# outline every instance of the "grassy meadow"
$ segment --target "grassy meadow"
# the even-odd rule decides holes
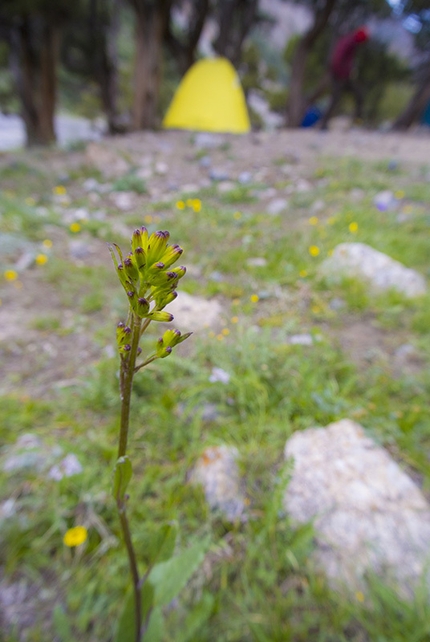
[[[320,157],[306,177],[309,188],[291,192],[287,211],[270,216],[258,194],[272,185],[252,182],[222,193],[215,184],[192,194],[177,192],[155,203],[135,176],[118,179],[115,189],[136,192],[138,206],[119,213],[104,191],[93,201],[83,186],[88,179],[106,182],[78,153],[58,153],[58,171],[47,153],[22,153],[0,162],[0,355],[2,375],[0,385],[0,589],[20,581],[34,588],[26,607],[32,615],[24,626],[0,631],[0,641],[109,642],[130,579],[109,484],[116,455],[119,405],[115,326],[126,314],[126,301],[113,269],[105,242],[114,240],[125,250],[134,227],[170,230],[170,241],[185,248],[180,262],[189,268],[178,291],[222,302],[223,315],[219,326],[200,330],[167,359],[157,361],[137,376],[133,397],[130,449],[134,472],[129,509],[133,535],[142,569],[157,526],[174,521],[179,525],[178,551],[209,534],[212,543],[203,565],[167,611],[164,642],[418,642],[430,640],[430,601],[420,592],[414,602],[403,602],[394,591],[373,578],[366,593],[348,595],[334,592],[312,563],[313,525],[296,529],[284,514],[282,500],[290,469],[282,457],[286,439],[295,431],[349,417],[361,423],[429,495],[430,487],[430,334],[430,294],[411,301],[394,292],[374,296],[362,282],[348,278],[334,284],[319,277],[319,266],[339,242],[362,241],[430,277],[430,185],[427,168]],[[188,472],[205,447],[225,443],[238,448],[250,517],[247,523],[231,524],[209,511],[202,491],[186,482]],[[83,472],[59,480],[49,477],[47,467],[27,465],[9,471],[5,465],[18,438],[30,433],[38,439],[42,453],[75,454]],[[187,638],[185,623],[192,609],[206,594],[213,597],[210,617]],[[89,536],[84,545],[72,550],[62,544],[65,531],[78,523],[87,526]],[[372,204],[376,193],[391,189],[397,201],[396,210],[380,211]],[[409,345],[417,358],[406,366],[395,356],[400,346]],[[213,366],[230,373],[229,383],[208,382]],[[291,345],[289,335],[311,334],[313,345]],[[27,252],[30,266],[20,269],[16,262]],[[292,185],[287,177],[273,186],[280,191]],[[148,342],[160,336],[160,329],[151,325]],[[215,412],[208,418],[203,411],[210,403]],[[187,332],[178,315],[175,327]]]

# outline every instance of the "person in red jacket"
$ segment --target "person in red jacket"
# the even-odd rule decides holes
[[[328,121],[333,115],[344,92],[351,92],[354,97],[356,106],[355,111],[355,118],[359,119],[362,115],[362,109],[363,99],[361,90],[358,84],[352,77],[353,66],[358,46],[369,39],[369,32],[366,27],[362,27],[351,33],[339,39],[334,48],[329,65],[332,87],[331,99],[328,107],[322,119],[321,124],[321,129],[327,129]]]

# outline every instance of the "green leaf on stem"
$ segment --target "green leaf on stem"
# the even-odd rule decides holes
[[[151,537],[147,545],[149,561],[151,566],[157,563],[161,563],[171,558],[175,547],[178,529],[176,524],[170,524],[163,524]]]
[[[153,609],[150,616],[148,627],[144,634],[143,638],[144,642],[161,642],[163,638],[164,630],[164,621],[161,606]]]
[[[127,593],[122,612],[118,621],[116,633],[114,638],[114,642],[135,642],[136,637],[135,620],[135,597],[133,587]],[[142,610],[142,622],[145,622],[153,605],[154,595],[154,589],[150,582],[146,580],[142,588],[141,598]],[[152,613],[149,623],[151,625]],[[146,633],[144,637],[146,642]]]
[[[209,618],[213,610],[215,598],[210,593],[205,592],[199,602],[195,605],[187,616],[181,631],[179,631],[175,642],[189,642],[198,639],[196,635],[201,627]]]
[[[132,476],[132,467],[131,462],[128,456],[122,456],[117,461],[114,470],[112,493],[115,500],[117,501],[123,501],[127,488]]]
[[[210,538],[206,538],[177,555],[164,562],[156,564],[149,574],[149,578],[154,587],[155,591],[154,606],[160,606],[169,604],[179,593],[185,586],[190,578],[202,562],[210,542]]]

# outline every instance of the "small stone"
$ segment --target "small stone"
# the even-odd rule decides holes
[[[82,260],[86,259],[90,257],[92,253],[90,245],[83,241],[74,239],[69,241],[68,246],[69,244],[69,252],[71,257],[76,260]]]
[[[231,191],[235,189],[236,188],[236,184],[234,182],[230,181],[222,180],[224,181],[219,182],[217,186],[217,191],[220,193],[226,193]]]
[[[167,174],[169,169],[167,163],[166,163],[162,161],[158,161],[155,165],[155,172],[159,175],[165,175]]]
[[[48,477],[56,481],[59,481],[65,477],[70,477],[77,474],[81,473],[83,470],[83,468],[75,454],[68,454],[57,464],[52,467],[48,473]]]
[[[182,186],[181,191],[183,193],[194,193],[198,192],[200,188],[199,187],[197,184],[193,184],[189,183],[191,184],[186,184]]]
[[[224,144],[224,137],[206,132],[196,133],[194,140],[194,144],[196,148],[203,149],[214,149],[220,147]]]
[[[15,264],[15,269],[19,272],[23,271],[29,268],[34,264],[36,253],[34,250],[28,250],[23,253]]]
[[[387,167],[388,171],[396,171],[399,167],[399,162],[396,160],[390,160],[388,163]]]
[[[226,280],[224,275],[220,272],[218,271],[214,271],[209,275],[209,279],[214,282],[223,282]]]
[[[250,172],[244,171],[245,172],[241,172],[238,177],[238,181],[239,183],[244,185],[250,183],[252,179],[252,176]]]
[[[211,158],[208,156],[204,156],[200,159],[199,164],[199,166],[203,168],[209,168],[211,165]]]
[[[113,201],[114,206],[123,211],[127,211],[133,208],[135,201],[135,196],[133,192],[129,192],[123,191],[125,192],[112,192],[111,196],[111,200]]]
[[[260,200],[270,199],[274,197],[278,194],[277,190],[274,188],[267,188],[260,190],[256,190],[252,192],[252,196],[255,196]]]
[[[193,331],[198,331],[207,328],[212,327],[216,328],[219,324],[222,311],[222,305],[215,299],[208,300],[198,296],[193,296],[183,291],[181,291],[173,302],[169,304],[167,310],[175,316],[175,328],[177,323],[182,332]]]
[[[349,196],[350,200],[354,202],[358,202],[362,200],[365,196],[365,191],[362,189],[358,188],[354,188],[350,191]]]
[[[193,484],[198,484],[203,486],[206,499],[211,509],[220,512],[224,518],[231,522],[246,521],[245,507],[246,503],[241,487],[241,482],[237,463],[238,453],[236,448],[224,445],[207,448],[199,459],[189,475],[189,481]]]
[[[210,170],[209,174],[209,178],[213,181],[226,181],[229,179],[229,175],[227,171],[221,168],[214,168]]]
[[[143,180],[147,180],[151,178],[153,174],[152,168],[148,167],[142,167],[137,170],[136,175],[139,178]]]
[[[212,370],[211,374],[209,378],[209,382],[214,383],[219,382],[224,384],[228,384],[230,380],[230,374],[221,368],[217,367],[213,367]]]
[[[314,341],[313,336],[309,334],[296,334],[288,337],[287,342],[292,345],[298,345],[309,346],[313,345]]]
[[[278,215],[287,209],[288,205],[288,200],[283,198],[278,198],[269,202],[266,208],[267,213],[273,216]]]
[[[296,191],[297,192],[302,193],[310,191],[312,188],[312,184],[308,181],[305,179],[299,179],[296,183],[295,187]]]
[[[246,262],[248,266],[253,267],[265,267],[267,264],[267,260],[263,257],[252,257],[246,260]]]
[[[316,213],[319,212],[324,209],[325,205],[324,201],[320,199],[313,202],[310,209],[312,213]]]
[[[393,210],[398,206],[398,202],[395,198],[393,193],[389,190],[385,190],[380,192],[375,196],[373,200],[373,204],[377,207],[378,210],[383,211]]]
[[[345,308],[346,304],[344,300],[338,297],[334,297],[334,298],[330,300],[329,305],[330,309],[331,309],[336,311]]]
[[[86,192],[98,191],[98,189],[100,185],[98,181],[94,178],[89,178],[84,181],[84,182],[82,186]]]

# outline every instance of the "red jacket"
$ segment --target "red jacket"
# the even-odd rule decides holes
[[[361,43],[368,39],[367,31],[360,29],[349,35],[342,37],[337,43],[333,51],[330,63],[330,69],[334,77],[339,80],[347,80],[351,74],[357,47]]]

